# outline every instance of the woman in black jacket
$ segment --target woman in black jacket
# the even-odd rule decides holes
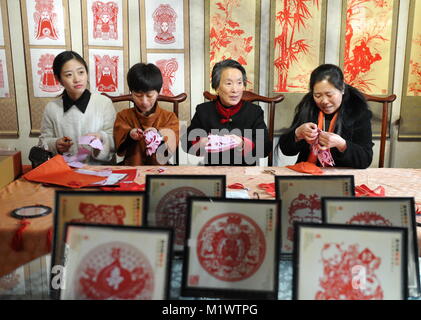
[[[339,67],[329,64],[319,65],[310,75],[310,90],[296,107],[294,119],[290,128],[283,130],[278,145],[284,155],[291,156],[298,154],[297,163],[306,161],[314,163],[319,166],[325,164],[323,159],[330,150],[331,158],[329,154],[327,164],[339,167],[366,168],[371,164],[373,153],[372,149],[373,145],[372,139],[371,120],[372,114],[362,93],[352,86],[345,84],[343,73]]]
[[[241,99],[246,86],[247,79],[245,70],[241,64],[233,60],[225,60],[215,64],[212,73],[212,87],[216,92],[218,96],[217,100],[203,103],[197,106],[195,114],[182,140],[182,145],[185,151],[195,155],[204,156],[205,165],[256,165],[259,159],[267,156],[272,148],[272,143],[269,139],[268,132],[263,116],[263,110],[258,106]]]

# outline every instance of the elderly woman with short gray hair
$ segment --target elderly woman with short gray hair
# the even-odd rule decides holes
[[[217,63],[213,66],[211,83],[218,96],[216,100],[203,103],[196,107],[196,111],[186,132],[182,139],[182,146],[188,153],[205,157],[205,165],[257,165],[259,159],[267,156],[272,149],[272,143],[269,139],[267,127],[264,121],[263,110],[259,106],[243,100],[243,93],[246,87],[247,81],[246,71],[242,65],[236,61],[228,59]]]

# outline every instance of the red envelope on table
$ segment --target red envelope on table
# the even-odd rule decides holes
[[[87,186],[95,182],[100,182],[98,181],[104,180],[104,177],[89,175],[78,173],[72,170],[65,161],[62,155],[57,155],[52,158],[46,162],[42,164],[36,168],[30,171],[23,176],[26,180],[36,182],[52,184],[74,188],[78,188]]]
[[[290,165],[286,166],[288,168],[295,171],[305,173],[316,175],[320,175],[323,174],[323,170],[321,168],[310,162],[301,162],[294,165]]]

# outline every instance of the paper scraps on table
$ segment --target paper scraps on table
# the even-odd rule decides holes
[[[295,171],[303,173],[306,173],[314,175],[319,175],[323,174],[323,170],[321,168],[310,162],[300,162],[293,165],[289,165],[285,167]]]
[[[51,184],[69,187],[72,188],[78,188],[85,187],[99,181],[104,180],[104,177],[93,175],[89,175],[76,172],[72,170],[61,155],[57,155],[36,168],[30,171],[23,176],[26,180],[36,182]]]
[[[384,197],[385,195],[385,190],[383,186],[379,186],[372,190],[367,186],[364,184],[362,184],[358,186],[355,186],[355,196],[362,197]]]
[[[226,151],[232,149],[233,149],[239,145],[239,143],[235,140],[229,136],[209,135],[208,136],[208,142],[205,147],[205,151],[209,153],[214,153]]]
[[[275,197],[275,183],[262,183],[258,185],[259,190],[260,189],[263,189],[265,192],[273,197]]]
[[[243,184],[239,183],[233,183],[235,184],[231,184],[227,186],[227,188],[234,189],[247,189]]]

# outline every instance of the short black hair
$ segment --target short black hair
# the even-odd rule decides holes
[[[213,89],[216,90],[219,86],[220,84],[222,71],[227,68],[233,68],[237,69],[241,71],[243,80],[244,86],[246,86],[247,80],[246,72],[244,68],[240,63],[236,61],[231,59],[227,59],[219,62],[215,64],[212,71],[212,75],[211,84]]]
[[[155,90],[159,93],[162,87],[163,81],[162,75],[160,69],[155,65],[151,63],[147,64],[143,63],[137,63],[131,67],[127,74],[127,79],[129,90],[132,92],[146,92],[150,91]]]
[[[82,64],[85,68],[87,73],[88,73],[88,68],[87,64],[83,58],[77,53],[73,51],[64,51],[62,52],[56,56],[53,62],[53,72],[57,79],[60,79],[60,75],[63,67],[65,63],[73,59],[75,59]]]

